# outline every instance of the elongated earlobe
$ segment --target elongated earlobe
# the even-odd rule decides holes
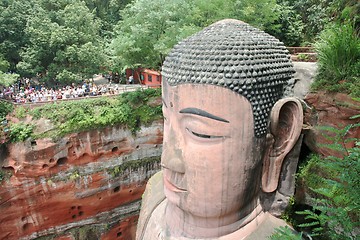
[[[295,98],[286,98],[278,101],[272,109],[270,117],[270,134],[267,135],[267,150],[265,154],[263,163],[262,186],[262,190],[269,193],[274,191],[278,188],[278,183],[283,161],[285,157],[294,146],[299,138],[301,132],[303,121],[303,111],[302,106],[299,100]]]

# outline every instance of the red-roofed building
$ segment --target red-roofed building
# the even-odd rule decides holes
[[[151,86],[160,86],[162,78],[160,72],[154,70],[143,68],[139,68],[137,69],[126,69],[126,78],[128,82],[128,80],[130,76],[133,76],[134,80],[134,84],[141,84]]]

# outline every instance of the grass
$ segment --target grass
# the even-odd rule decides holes
[[[324,90],[332,92],[341,92],[349,94],[354,97],[360,97],[360,40],[354,27],[349,24],[334,24],[327,28],[320,34],[319,39],[315,44],[315,49],[318,56],[318,73],[315,81],[311,88],[314,90]]]

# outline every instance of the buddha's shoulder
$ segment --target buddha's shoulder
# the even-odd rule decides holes
[[[146,197],[164,197],[163,184],[163,172],[161,171],[159,171],[150,178],[147,183],[146,189],[143,196],[143,200]]]
[[[254,240],[265,239],[269,239],[270,236],[274,234],[276,230],[280,227],[284,227],[288,226],[291,230],[293,228],[286,223],[286,222],[281,219],[275,217],[268,213],[265,213],[263,221],[260,222],[257,226],[254,231],[253,231],[244,239],[247,240]]]
[[[144,232],[147,227],[150,218],[154,211],[165,198],[164,192],[163,189],[163,175],[162,170],[154,175],[148,180],[146,188],[144,193],[142,197],[142,201],[140,214],[137,229],[137,238],[135,239],[143,239]]]

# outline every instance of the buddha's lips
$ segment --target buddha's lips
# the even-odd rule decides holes
[[[181,189],[177,187],[171,183],[165,178],[164,179],[164,184],[167,189],[173,192],[186,192],[186,190],[182,189]]]
[[[186,192],[186,189],[181,189],[183,188],[178,187],[169,181],[165,175],[164,178],[164,184],[167,189],[173,192]]]

